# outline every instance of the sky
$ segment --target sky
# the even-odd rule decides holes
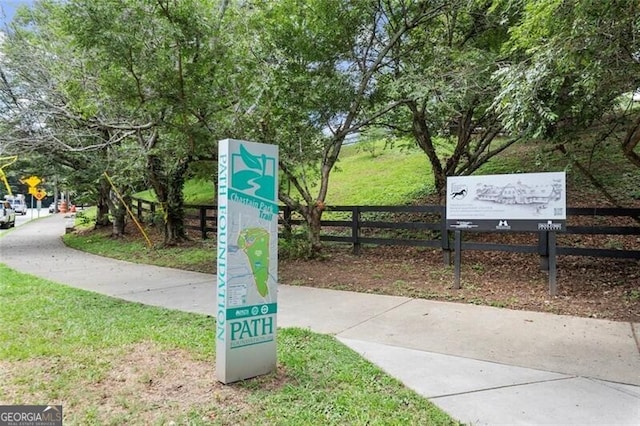
[[[0,27],[4,28],[6,24],[7,24],[12,20],[16,10],[19,6],[24,5],[28,6],[33,4],[35,0],[0,0]]]

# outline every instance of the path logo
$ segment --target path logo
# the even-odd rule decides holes
[[[273,202],[277,202],[276,178],[277,166],[276,159],[265,154],[255,155],[250,152],[241,143],[239,151],[239,154],[232,154],[231,163],[231,186],[235,189],[254,196]]]

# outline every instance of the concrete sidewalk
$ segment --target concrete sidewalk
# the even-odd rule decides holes
[[[640,324],[635,324],[425,300],[279,285],[279,327],[304,327],[320,333],[333,334],[341,341],[462,422],[474,424],[640,425]],[[0,261],[15,269],[72,286],[132,301],[186,311],[214,315],[215,298],[214,279],[211,275],[135,264],[102,258],[67,248],[60,241],[66,223],[62,214],[35,221],[10,231],[0,239]]]

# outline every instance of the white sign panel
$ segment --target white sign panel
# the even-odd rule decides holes
[[[514,231],[524,230],[535,231],[559,231],[564,229],[566,218],[566,177],[564,172],[551,172],[547,173],[533,173],[448,177],[447,182],[447,197],[446,210],[447,228],[452,229]]]
[[[228,139],[219,142],[218,176],[217,277],[216,376],[224,384],[272,372],[276,368],[278,210],[278,146]]]

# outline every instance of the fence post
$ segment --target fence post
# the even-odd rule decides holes
[[[545,271],[549,271],[549,232],[538,232],[538,252],[540,256],[540,270]]]
[[[199,210],[199,223],[201,234],[201,238],[204,240],[208,239],[207,238],[207,233],[206,212],[206,208],[204,207],[200,207]]]
[[[132,204],[134,201],[136,204],[136,215],[138,220],[141,221],[142,221],[142,210],[141,201],[138,199],[133,198],[132,200]]]
[[[356,256],[360,254],[360,249],[361,245],[359,241],[359,216],[360,210],[358,206],[354,206],[352,209],[352,230],[353,252]]]
[[[441,245],[443,252],[443,258],[445,266],[451,265],[451,245],[449,239],[449,232],[446,225],[446,211],[444,206],[441,206],[440,212],[441,232]]]

